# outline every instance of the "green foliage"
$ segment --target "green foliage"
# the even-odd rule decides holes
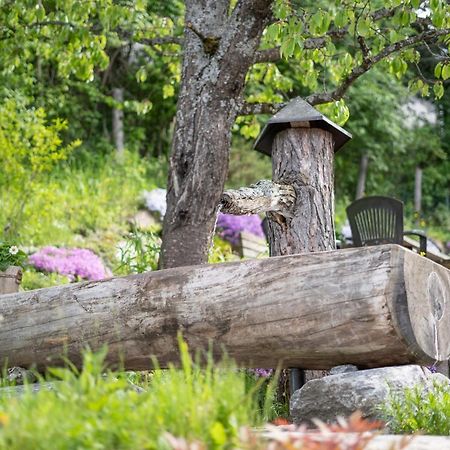
[[[53,170],[60,160],[65,160],[74,148],[81,143],[75,141],[68,146],[63,147],[60,132],[66,128],[67,124],[57,119],[50,125],[46,119],[46,115],[43,109],[28,108],[12,99],[10,99],[0,106],[0,158],[2,162],[2,170],[0,174],[0,185],[2,200],[2,217],[0,222],[7,238],[17,234],[20,221],[24,220],[25,210],[33,193],[37,190],[40,183],[45,179],[45,175]]]
[[[119,265],[115,271],[119,274],[125,274],[142,273],[151,270],[157,270],[159,254],[161,249],[161,239],[153,232],[134,229],[125,237],[125,242],[119,247],[120,255],[120,261]]]
[[[256,426],[262,423],[263,416],[259,413],[254,396],[255,383],[249,388],[248,381],[243,373],[227,366],[213,364],[211,357],[207,357],[206,367],[202,368],[190,358],[185,342],[180,342],[182,369],[155,370],[147,383],[143,385],[145,392],[137,393],[129,384],[126,377],[105,370],[104,364],[105,350],[96,354],[89,352],[84,353],[82,371],[58,368],[50,370],[51,377],[62,381],[55,383],[55,390],[42,390],[34,394],[29,391],[22,397],[14,399],[2,397],[0,401],[0,449],[40,449],[57,448],[62,450],[76,448],[167,449],[171,448],[165,437],[166,433],[192,441],[197,440],[204,442],[207,448],[222,449],[238,447],[240,427],[244,425]]]
[[[389,429],[396,433],[414,433],[418,432],[433,435],[450,435],[450,390],[447,384],[435,382],[426,385],[420,384],[396,393],[391,391],[387,403],[383,406],[382,410],[388,423]]]
[[[70,283],[70,280],[66,276],[60,275],[56,273],[45,273],[39,272],[30,267],[26,267],[25,271],[24,269],[20,287],[25,291],[61,285]]]
[[[31,191],[26,189],[21,185],[0,189],[0,202],[5,205],[0,216],[0,226],[4,227],[8,223],[9,211],[25,196],[20,222],[15,225],[15,233],[28,245],[79,245],[79,239],[88,237],[93,234],[104,236],[107,230],[115,230],[119,234],[127,229],[127,219],[137,208],[142,190],[157,187],[149,179],[153,179],[157,163],[142,159],[135,155],[126,153],[123,163],[119,163],[112,157],[103,157],[91,158],[82,162],[73,159],[64,165],[60,165],[51,173],[45,174],[35,181]]]
[[[215,263],[220,263],[235,260],[236,256],[233,254],[231,245],[227,242],[215,235],[213,239],[213,243],[208,256],[208,263],[212,264]]]
[[[4,271],[10,266],[23,266],[26,258],[26,255],[23,250],[22,250],[11,242],[4,242],[0,241],[0,271]]]

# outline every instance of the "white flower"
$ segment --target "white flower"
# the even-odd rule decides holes
[[[19,248],[16,246],[11,246],[9,250],[9,252],[11,255],[15,255],[19,252]]]

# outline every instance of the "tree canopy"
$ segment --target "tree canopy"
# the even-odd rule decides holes
[[[172,140],[165,247],[177,247],[170,234],[196,229],[203,238],[192,243],[198,249],[180,247],[179,252],[194,254],[192,262],[202,261],[220,195],[226,179],[231,131],[239,132],[246,138],[256,137],[266,116],[275,112],[292,97],[301,96],[341,125],[349,119],[349,107],[343,98],[348,97],[358,116],[352,124],[356,138],[382,167],[388,152],[387,142],[397,139],[399,155],[408,147],[397,128],[394,90],[383,96],[381,90],[395,86],[384,80],[392,76],[409,86],[410,92],[436,99],[446,98],[444,88],[450,77],[450,6],[444,0],[372,0],[342,1],[259,0],[177,1],[156,2],[149,0],[0,0],[0,102],[10,101],[45,110],[49,120],[68,119],[69,125],[64,138],[69,143],[81,138],[85,149],[104,152],[110,148],[111,134],[110,116],[112,108],[125,111],[126,145],[148,155],[167,155]],[[186,262],[176,251],[173,257],[167,257],[167,266]],[[114,88],[124,88],[124,100],[119,102],[111,95]],[[367,121],[367,114],[358,114],[359,108],[373,111],[372,126]],[[419,158],[424,158],[419,138],[414,140]],[[448,108],[439,105],[441,119],[448,118]],[[363,76],[371,72],[377,73],[371,79]],[[218,130],[214,137],[209,134],[212,130]]]

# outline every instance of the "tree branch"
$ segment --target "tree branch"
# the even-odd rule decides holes
[[[425,42],[433,41],[442,36],[450,34],[450,29],[444,29],[440,30],[434,29],[416,35],[390,45],[386,47],[376,55],[370,58],[365,58],[361,65],[355,67],[343,81],[341,85],[332,92],[328,93],[313,94],[305,98],[306,101],[312,105],[316,105],[333,101],[336,101],[342,98],[350,86],[361,76],[372,68],[377,63],[394,53],[396,53],[406,48]]]
[[[220,203],[222,212],[238,215],[242,215],[269,212],[276,212],[287,217],[291,216],[290,209],[295,201],[296,195],[293,186],[275,183],[269,180],[262,180],[248,187],[244,187],[237,190],[228,190],[224,192]]]
[[[160,45],[175,44],[182,45],[183,43],[183,39],[182,37],[174,36],[161,36],[163,37],[148,38],[150,39],[142,38],[144,39],[134,40],[133,38],[133,42],[144,45],[151,46]]]

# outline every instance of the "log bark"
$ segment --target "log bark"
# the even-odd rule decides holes
[[[164,221],[160,266],[164,268],[206,263],[216,217],[217,209],[226,179],[232,127],[243,103],[243,92],[246,74],[253,61],[263,31],[271,16],[271,0],[251,0],[238,2],[231,13],[229,0],[207,0],[200,2],[191,0],[186,2],[185,34],[182,73],[182,84],[180,89],[170,164],[167,200],[168,206]]]
[[[334,213],[334,181],[333,166],[334,156],[332,135],[328,131],[314,128],[290,128],[277,134],[274,141],[272,152],[273,182],[293,186],[296,194],[296,201],[291,210],[293,214],[291,218],[275,213],[268,214],[270,256],[276,256],[330,250],[335,249],[335,239],[333,219]]]
[[[409,363],[430,364],[437,360],[447,360],[450,353],[450,271],[399,246],[388,245],[263,259],[241,262],[171,269],[96,282],[87,282],[0,296],[0,364],[25,367],[35,366],[40,370],[49,365],[61,364],[61,354],[79,366],[81,362],[80,352],[88,344],[95,350],[105,343],[109,346],[107,361],[112,365],[122,365],[125,369],[142,370],[151,368],[151,357],[155,356],[163,367],[178,360],[177,332],[181,331],[192,351],[206,349],[213,342],[216,357],[222,354],[223,347],[241,365],[248,367],[297,367],[324,369],[341,364],[354,364],[360,367],[376,367]]]
[[[289,216],[273,213],[267,214],[268,222],[268,237],[271,256],[285,255],[330,250],[335,248],[334,215],[334,174],[333,170],[334,156],[334,144],[332,135],[327,131],[315,128],[291,128],[277,134],[273,143],[272,152],[273,181],[293,186],[296,194],[296,200],[291,210],[293,214]],[[303,374],[296,371],[290,375],[291,389],[300,383],[300,379],[305,382],[326,375],[326,372],[308,371]]]
[[[221,212],[238,215],[266,213],[267,212],[278,212],[285,216],[290,216],[292,207],[295,201],[295,189],[291,186],[274,183],[269,180],[260,180],[255,184],[235,190],[228,190],[223,193],[221,203]]]

